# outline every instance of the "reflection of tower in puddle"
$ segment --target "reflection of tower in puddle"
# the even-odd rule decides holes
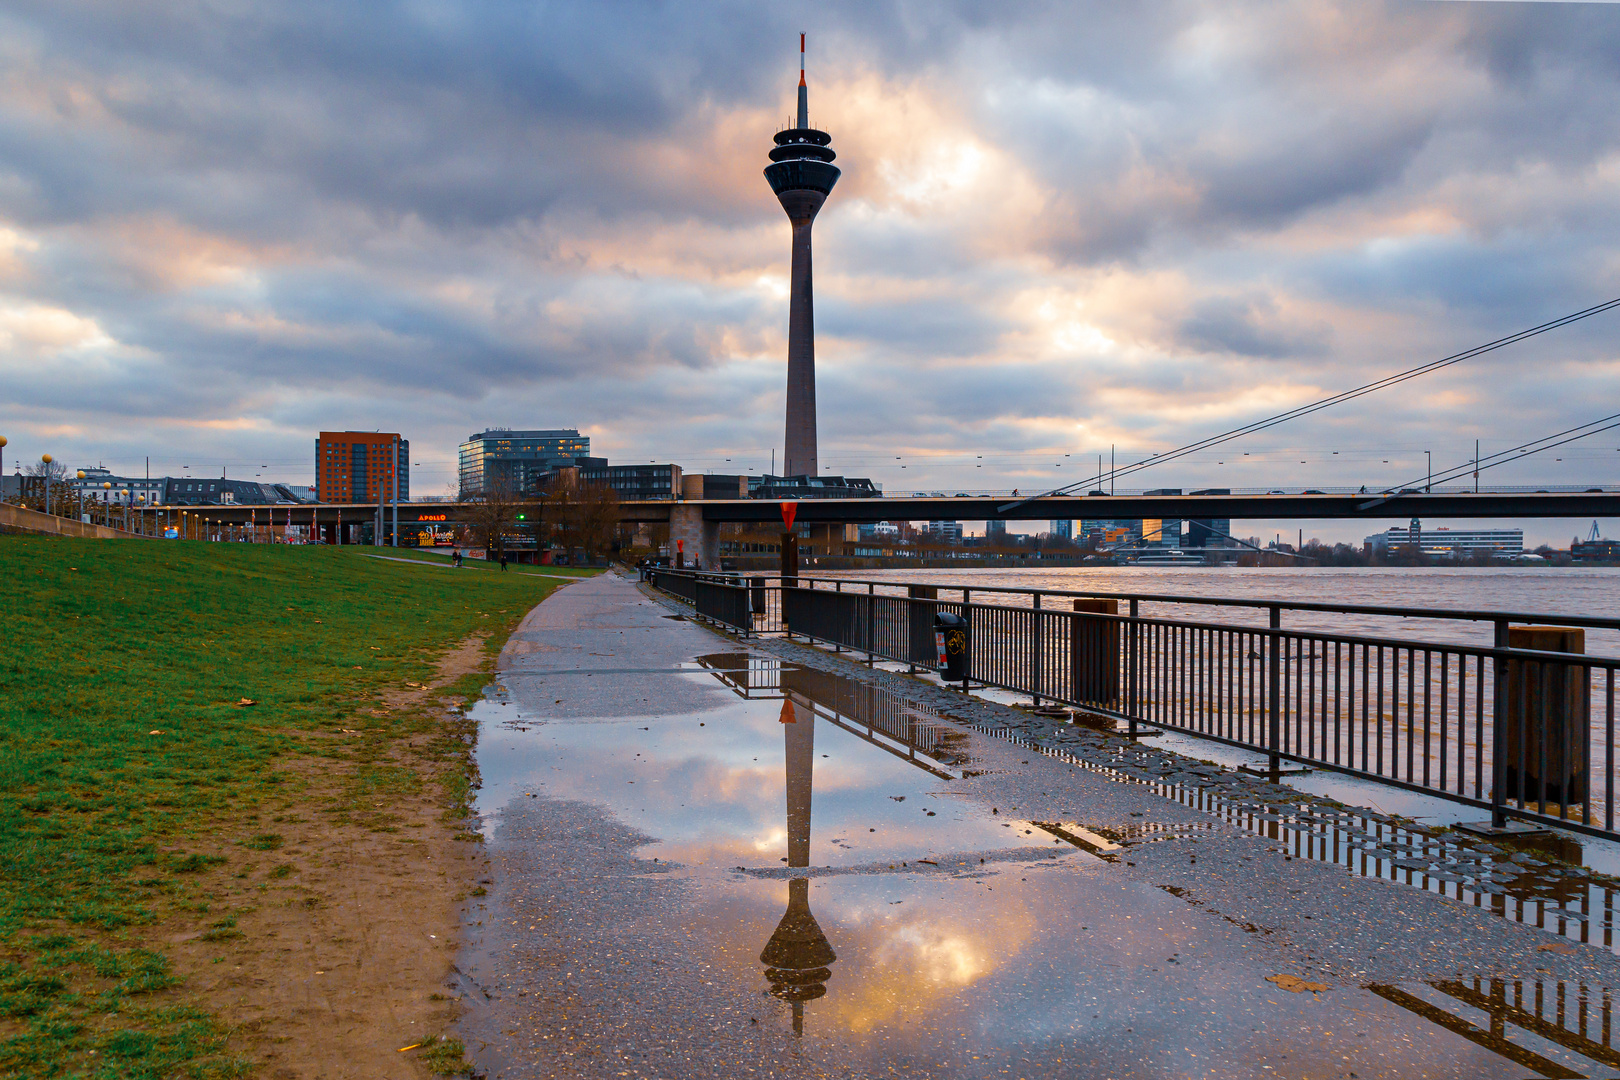
[[[794,1032],[802,1036],[804,1002],[823,996],[836,956],[809,908],[808,878],[790,878],[788,908],[760,956],[773,995],[792,1003]],[[791,699],[784,699],[781,717],[785,737],[788,864],[791,869],[809,866],[815,715],[811,708],[796,708]]]

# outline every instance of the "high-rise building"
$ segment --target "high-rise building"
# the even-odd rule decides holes
[[[927,532],[931,540],[952,544],[959,544],[964,536],[960,521],[928,521]]]
[[[327,503],[374,503],[387,500],[409,501],[409,443],[395,432],[319,432],[316,448],[316,493],[319,501]],[[397,475],[398,491],[394,486]]]
[[[1235,546],[1235,541],[1230,539],[1230,519],[1189,519],[1185,546],[1197,549],[1216,547]],[[1231,495],[1230,489],[1201,489],[1190,492],[1191,495]]]
[[[459,447],[459,487],[462,497],[483,491],[488,483],[505,483],[514,492],[528,491],[536,474],[571,466],[607,465],[607,460],[590,458],[590,439],[574,429],[516,430],[491,429],[471,435]]]
[[[1142,523],[1142,538],[1145,543],[1156,543],[1172,547],[1180,547],[1182,538],[1182,519],[1144,519]],[[1182,494],[1181,489],[1154,489],[1143,492],[1144,496],[1178,496]]]
[[[1064,539],[1073,539],[1074,533],[1074,522],[1071,518],[1064,520],[1054,520],[1050,522],[1049,532],[1051,536]]]
[[[783,476],[817,476],[818,472],[811,240],[812,222],[841,174],[831,163],[837,155],[830,147],[830,134],[810,127],[804,69],[804,37],[801,33],[801,75],[798,91],[796,126],[777,132],[764,174],[792,224],[792,248],[786,413]]]

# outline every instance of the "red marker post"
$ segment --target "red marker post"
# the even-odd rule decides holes
[[[784,588],[798,586],[798,538],[793,526],[796,516],[797,502],[785,501],[780,504],[784,525],[781,547],[781,579]]]

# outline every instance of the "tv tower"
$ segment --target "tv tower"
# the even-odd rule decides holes
[[[764,174],[792,223],[792,257],[788,346],[788,371],[783,476],[818,475],[811,241],[812,222],[840,176],[828,133],[810,127],[804,69],[805,34],[801,33],[801,72],[798,90],[796,126],[777,132]]]

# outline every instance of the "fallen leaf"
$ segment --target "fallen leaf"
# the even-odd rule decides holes
[[[149,735],[161,735],[166,733],[160,730],[153,730],[149,731]]]
[[[1577,951],[1576,947],[1570,944],[1562,942],[1555,943],[1543,944],[1537,947],[1537,951],[1544,951],[1553,952],[1566,955],[1573,954]]]
[[[253,706],[257,704],[256,700],[244,697],[237,702],[238,707],[244,707]]]
[[[1328,989],[1327,985],[1303,980],[1293,975],[1284,973],[1266,976],[1264,980],[1272,982],[1284,990],[1295,993],[1324,991]]]
[[[402,1053],[419,1047],[424,1044],[416,1043],[401,1048],[397,1051]]]

